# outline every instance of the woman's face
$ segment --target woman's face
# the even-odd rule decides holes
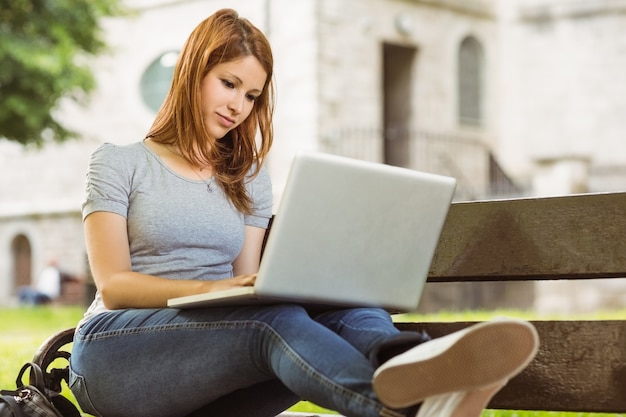
[[[219,64],[209,71],[201,82],[201,89],[202,111],[206,128],[210,135],[215,139],[219,139],[223,137],[231,130],[238,126],[250,115],[256,99],[261,93],[266,81],[267,74],[257,59],[252,56],[247,56],[237,60]]]

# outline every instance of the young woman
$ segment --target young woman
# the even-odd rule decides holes
[[[180,310],[165,307],[169,298],[253,284],[259,263],[263,237],[272,213],[272,185],[263,163],[272,143],[273,67],[271,48],[261,32],[231,9],[217,11],[194,30],[182,50],[169,94],[145,140],[124,147],[106,144],[95,151],[90,162],[83,213],[86,244],[92,273],[99,292],[76,330],[71,361],[71,388],[84,412],[103,417],[250,416],[274,416],[302,398],[353,417],[436,415],[477,417],[497,390],[527,365],[537,351],[537,333],[528,322],[505,319],[487,322],[433,341],[421,333],[399,332],[384,309],[354,308],[313,313],[298,305],[244,306]]]

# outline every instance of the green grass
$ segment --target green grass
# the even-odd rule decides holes
[[[82,316],[84,309],[77,307],[42,307],[38,308],[22,308],[0,309],[0,389],[12,389],[15,385],[15,379],[22,364],[32,359],[37,349],[43,341],[56,332],[74,326]],[[553,320],[588,319],[602,320],[623,319],[626,315],[626,311],[608,312],[599,312],[592,315],[561,316],[557,315],[538,317],[529,313],[514,311],[490,312],[442,313],[431,315],[418,315],[413,314],[393,316],[396,321],[476,321],[489,319],[495,316],[506,316],[537,320]],[[484,417],[626,417],[626,415],[620,414],[573,413],[551,412],[516,411],[488,410],[483,413]],[[309,413],[337,414],[331,411],[316,406],[308,402],[302,402],[290,409],[294,411]],[[66,388],[63,393],[73,399],[70,391]]]
[[[622,310],[598,311],[592,313],[568,314],[557,314],[559,313],[540,315],[526,311],[510,310],[484,311],[448,312],[444,311],[433,314],[420,315],[412,313],[393,315],[394,321],[401,322],[425,322],[482,321],[492,319],[499,316],[503,316],[537,321],[550,320],[624,320],[626,317],[626,309]]]
[[[83,313],[83,309],[77,307],[65,308],[56,308],[43,307],[35,308],[0,309],[0,387],[3,389],[15,387],[15,379],[22,364],[31,360],[37,349],[49,336],[58,331],[75,326]]]
[[[22,365],[32,359],[38,348],[47,338],[59,331],[75,326],[82,316],[84,309],[79,307],[65,307],[61,308],[43,307],[0,309],[0,389],[14,389],[16,385],[16,377]],[[64,387],[63,394],[75,402],[69,388]],[[28,382],[25,376],[24,383]]]

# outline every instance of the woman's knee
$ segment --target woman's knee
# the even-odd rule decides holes
[[[332,329],[339,330],[343,327],[347,327],[354,329],[367,330],[392,334],[396,333],[395,327],[389,313],[383,309],[377,308],[352,308],[346,309],[327,311],[314,317],[316,321]]]
[[[312,321],[306,310],[303,306],[292,304],[277,304],[255,309],[249,317],[253,320],[260,321],[266,323],[272,327],[279,325],[289,324],[302,325],[303,322]]]

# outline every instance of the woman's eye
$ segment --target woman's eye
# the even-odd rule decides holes
[[[246,95],[247,100],[253,102],[257,99],[257,97],[251,94],[247,94],[249,95]]]
[[[223,79],[222,82],[224,86],[231,89],[235,87],[234,83],[231,82],[231,81]]]

